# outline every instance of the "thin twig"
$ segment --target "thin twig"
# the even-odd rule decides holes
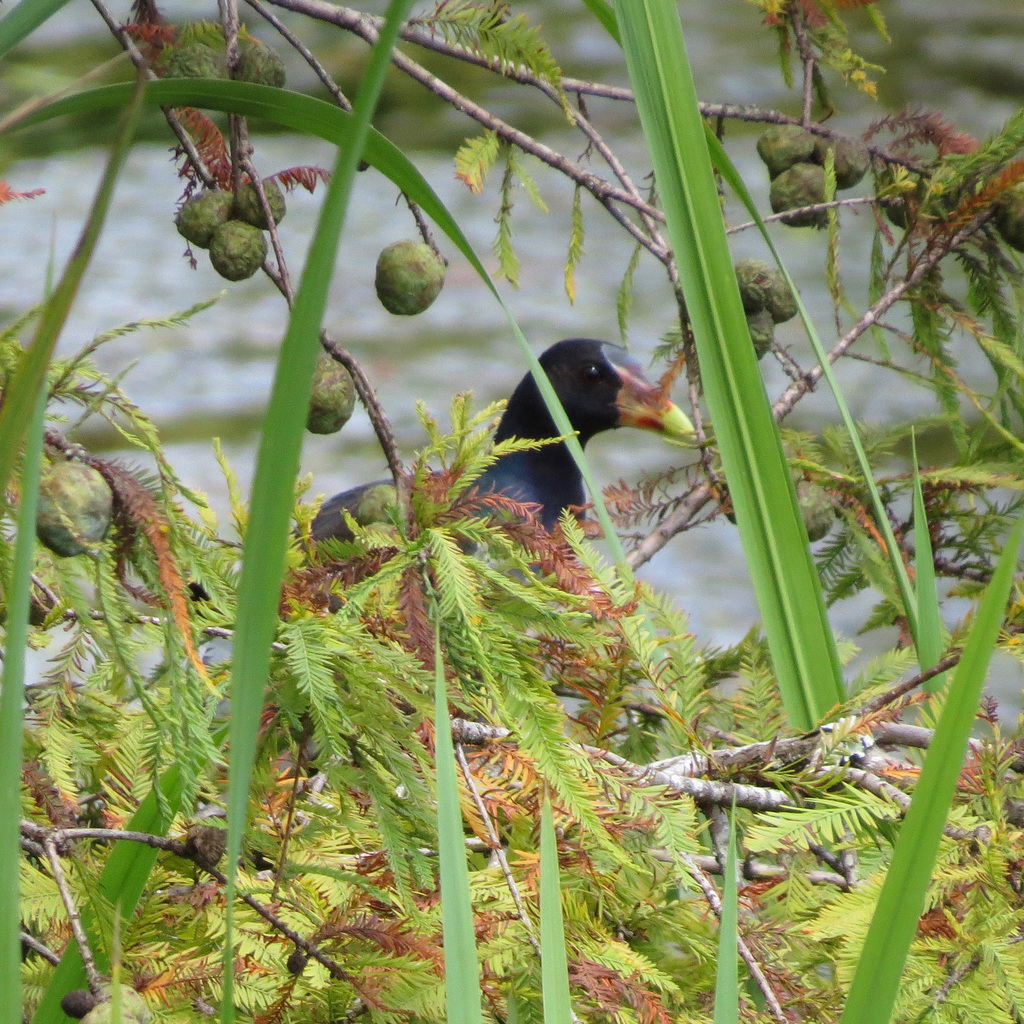
[[[808,847],[811,852],[837,873],[843,881],[840,887],[848,891],[855,887],[857,881],[853,873],[852,866],[843,853],[838,854],[834,853],[819,843],[808,842]]]
[[[838,341],[827,354],[829,364],[834,363],[932,268],[938,261],[965,241],[993,214],[986,210],[955,232],[939,238],[921,256],[910,273],[876,302]],[[685,530],[703,507],[716,496],[710,483],[704,482],[694,486],[690,492],[664,520],[644,538],[628,556],[629,565],[635,569],[647,562],[677,534]],[[802,397],[816,386],[824,372],[818,365],[787,387],[771,408],[777,421],[785,417]]]
[[[367,412],[387,461],[397,491],[401,496],[404,486],[404,474],[402,462],[389,420],[369,380],[358,363],[349,351],[337,344],[326,332],[321,332],[321,343],[324,349],[340,364],[346,368],[352,377],[358,395]]]
[[[518,915],[526,930],[528,940],[537,954],[541,955],[540,946],[517,884],[509,866],[505,850],[489,813],[480,796],[462,744],[455,743],[455,753],[469,792],[487,831],[491,852],[499,864],[516,907]]]
[[[79,944],[89,981],[90,990],[99,995],[102,978],[97,971],[85,941],[85,935],[66,884],[56,847],[57,843],[85,839],[137,842],[190,860],[222,885],[227,886],[227,876],[196,856],[180,841],[143,832],[96,828],[46,828],[24,820],[20,825],[23,833],[43,844],[71,921],[72,929]],[[349,983],[358,991],[358,980],[333,959],[296,932],[279,917],[248,894],[239,893],[238,897],[288,939],[325,967],[335,979]]]
[[[167,622],[164,618],[154,616],[138,615],[121,620],[122,625],[149,625],[160,628],[166,628]],[[201,629],[202,634],[212,638],[233,639],[235,631],[224,627],[208,626]],[[78,611],[74,609],[67,609],[62,614],[61,619],[65,622],[73,622],[81,619]],[[105,613],[97,609],[90,609],[89,614],[90,621],[106,621],[107,617]],[[281,642],[275,641],[272,645],[272,649],[276,651],[284,651],[288,646]]]
[[[807,205],[762,217],[762,223],[782,221],[796,214],[811,214],[819,212],[847,207],[888,205],[888,201],[872,197],[854,197]],[[735,234],[758,226],[756,221],[749,221],[726,228],[726,234]]]
[[[965,963],[959,967],[950,971],[945,981],[932,999],[931,1010],[937,1009],[948,998],[952,988],[978,967],[983,959],[980,953],[974,955]]]
[[[617,202],[631,207],[659,222],[664,221],[664,213],[646,202],[638,201],[625,190],[582,168],[559,153],[499,118],[471,100],[397,49],[391,53],[392,64],[453,107],[497,134],[505,141],[536,157],[584,188],[604,204]],[[274,0],[274,5],[338,26],[354,33],[371,46],[377,42],[382,20],[344,7],[337,7],[322,0]]]
[[[266,222],[276,263],[277,272],[275,282],[282,293],[290,309],[294,302],[294,294],[291,284],[275,218],[266,194],[263,181],[252,162],[251,155],[251,147],[245,146],[249,154],[242,157],[241,166],[249,178]]]
[[[789,1019],[784,1012],[777,996],[742,936],[738,932],[736,937],[738,950],[774,1017],[781,1024],[790,1024]],[[694,857],[684,852],[678,852],[679,859],[684,863],[702,891],[716,917],[721,921],[722,911],[722,903],[717,891]]]
[[[963,652],[955,651],[941,660],[934,666],[904,681],[882,694],[868,701],[855,712],[860,716],[867,716],[875,713],[898,700],[919,687],[925,682],[939,675],[958,664]]]
[[[253,151],[249,142],[246,121],[243,116],[229,113],[228,118],[230,152],[234,195],[239,195],[243,184],[242,178],[244,166],[249,162]],[[218,7],[225,37],[227,66],[230,77],[234,78],[239,56],[238,42],[239,20],[237,6],[237,0],[218,0]]]
[[[801,11],[797,3],[791,2],[786,13],[794,35],[803,69],[803,84],[801,124],[806,129],[812,122],[813,94],[813,86],[816,62]]]
[[[403,192],[402,197],[405,201],[416,223],[419,232],[425,244],[426,244],[447,263],[440,251],[421,208],[409,195]]]
[[[689,493],[670,514],[663,519],[627,556],[627,561],[631,568],[635,569],[646,563],[668,543],[672,538],[686,527],[707,503],[715,499],[715,491],[708,482],[701,482],[694,486]]]
[[[303,57],[340,108],[348,112],[352,112],[352,105],[326,69],[298,37],[294,35],[282,21],[258,0],[246,0],[249,6],[259,14]]]
[[[95,997],[102,993],[103,978],[97,968],[79,912],[67,882],[56,845],[55,836],[59,830],[55,830],[42,838],[42,843],[56,885],[67,914],[72,932],[77,944],[90,991]]]
[[[923,253],[910,273],[884,295],[868,310],[858,320],[839,340],[827,354],[828,363],[835,363],[859,337],[873,326],[908,290],[918,283],[936,263],[975,233],[980,226],[993,215],[990,210],[979,214],[957,231],[938,239]],[[801,380],[789,386],[774,404],[772,410],[776,419],[781,420],[790,412],[800,397],[814,388],[824,374],[820,365],[810,370]]]
[[[47,947],[41,942],[33,936],[25,931],[20,931],[20,938],[21,942],[48,961],[51,965],[58,965],[61,961],[61,957]]]
[[[635,103],[634,92],[629,88],[566,76],[560,78],[561,96],[550,80],[536,74],[526,67],[489,58],[456,43],[451,43],[417,19],[411,19],[399,32],[403,40],[466,64],[484,68],[510,81],[538,88],[564,110],[562,95],[575,94],[630,103]],[[767,124],[802,124],[803,119],[787,115],[775,110],[752,105],[700,102],[698,106],[703,117],[709,119],[724,119]],[[275,6],[304,13],[318,20],[331,20],[330,12],[341,11],[334,23],[353,31],[349,23],[352,18],[364,18],[379,31],[384,19],[352,10],[321,4],[315,6],[299,0],[270,0]],[[868,146],[870,154],[881,161],[920,170],[922,165],[905,154],[890,154],[882,147]],[[832,140],[849,137],[846,133],[810,122],[805,128],[817,136]]]

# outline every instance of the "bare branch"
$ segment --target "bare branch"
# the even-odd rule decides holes
[[[353,106],[326,69],[308,48],[277,16],[258,0],[246,0],[249,6],[263,17],[306,61],[336,102],[339,107],[347,112],[351,112]]]
[[[189,859],[223,886],[227,886],[227,877],[215,867],[207,863],[184,843],[177,840],[142,832],[95,828],[46,828],[24,820],[21,824],[22,833],[41,842],[46,853],[63,899],[76,940],[79,944],[91,991],[95,994],[99,994],[103,979],[96,969],[70,891],[67,886],[57,849],[57,844],[84,839],[136,842]],[[239,893],[238,897],[265,920],[311,957],[323,965],[335,979],[347,982],[359,991],[358,980],[314,944],[303,938],[268,908],[246,893]]]
[[[772,1013],[773,1017],[782,1024],[789,1024],[790,1019],[783,1010],[778,998],[742,936],[737,932],[737,946],[741,955]],[[712,910],[720,921],[722,914],[722,904],[721,899],[702,868],[690,854],[679,852],[679,859],[685,864],[706,898]]]
[[[58,830],[54,830],[42,838],[42,843],[50,869],[65,909],[72,932],[76,941],[91,993],[96,997],[101,994],[104,979],[98,970],[76,903],[67,882],[56,846],[55,834]]]
[[[539,957],[541,949],[514,876],[512,874],[503,845],[492,820],[479,794],[477,786],[461,743],[455,743],[455,754],[471,797],[486,828],[492,855],[498,862],[517,910],[518,917],[525,927],[528,940]]]
[[[801,125],[806,128],[812,123],[813,90],[816,62],[802,13],[797,3],[790,3],[786,12],[787,18],[792,28],[803,69],[803,85]]]
[[[20,931],[20,939],[22,943],[44,958],[51,964],[56,966],[60,963],[61,957],[55,953],[33,936],[25,931]]]
[[[649,766],[638,765],[614,753],[584,744],[582,749],[591,756],[604,761],[645,785],[659,785],[691,797],[699,803],[729,806],[735,801],[736,806],[763,811],[796,805],[790,797],[780,791],[748,785],[709,781],[695,778],[672,771],[659,770]]]
[[[876,302],[839,340],[827,354],[829,363],[835,363],[860,336],[868,330],[911,288],[940,260],[969,238],[992,215],[991,211],[985,211],[975,217],[963,227],[951,235],[941,235],[927,248],[909,274]],[[802,395],[813,389],[823,375],[820,365],[808,372],[802,380],[790,385],[773,406],[773,413],[777,419],[781,419],[789,413]]]
[[[326,332],[322,332],[320,340],[323,347],[336,361],[346,368],[352,377],[358,395],[367,412],[385,456],[397,491],[401,496],[404,485],[403,466],[390,422],[369,380],[352,354],[334,341]]]
[[[390,57],[395,66],[452,106],[487,128],[494,131],[502,138],[557,170],[592,194],[601,202],[614,201],[631,207],[659,222],[664,220],[663,212],[645,202],[635,200],[632,195],[577,165],[549,147],[502,120],[457,91],[400,51],[395,49]],[[298,12],[353,32],[372,46],[377,40],[382,20],[342,7],[336,7],[322,0],[274,0],[275,6]]]

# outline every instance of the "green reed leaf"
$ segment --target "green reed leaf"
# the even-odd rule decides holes
[[[1005,548],[979,606],[976,618],[952,681],[909,808],[901,825],[890,865],[857,966],[840,1024],[888,1024],[895,1003],[906,957],[918,927],[942,833],[953,798],[991,655],[995,646],[1011,586],[1024,530],[1023,518],[1013,526]]]
[[[718,195],[676,7],[670,0],[617,1],[615,6],[630,77],[649,148],[696,343],[705,391],[740,532],[786,712],[794,728],[809,728],[844,695],[838,657],[790,475],[751,344],[724,230]]]

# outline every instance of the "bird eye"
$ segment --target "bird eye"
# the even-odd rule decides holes
[[[598,383],[603,377],[600,367],[595,364],[590,364],[583,368],[581,375],[583,380],[587,383]]]

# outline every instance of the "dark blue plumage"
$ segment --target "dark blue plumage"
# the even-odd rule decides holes
[[[591,339],[567,339],[552,345],[539,358],[583,446],[597,433],[625,424],[682,436],[693,431],[687,419],[659,388],[647,381],[639,364],[621,347]],[[553,527],[564,509],[585,504],[586,497],[581,476],[564,442],[529,451],[513,452],[502,457],[482,475],[477,485],[481,492],[501,492],[516,501],[537,503],[539,518],[548,530]],[[494,436],[497,442],[513,437],[542,440],[559,436],[531,374],[527,374],[515,388]],[[344,515],[345,510],[358,521],[373,521],[389,484],[377,481],[339,494],[326,501],[312,524],[312,538],[316,541],[332,538],[351,539]]]

